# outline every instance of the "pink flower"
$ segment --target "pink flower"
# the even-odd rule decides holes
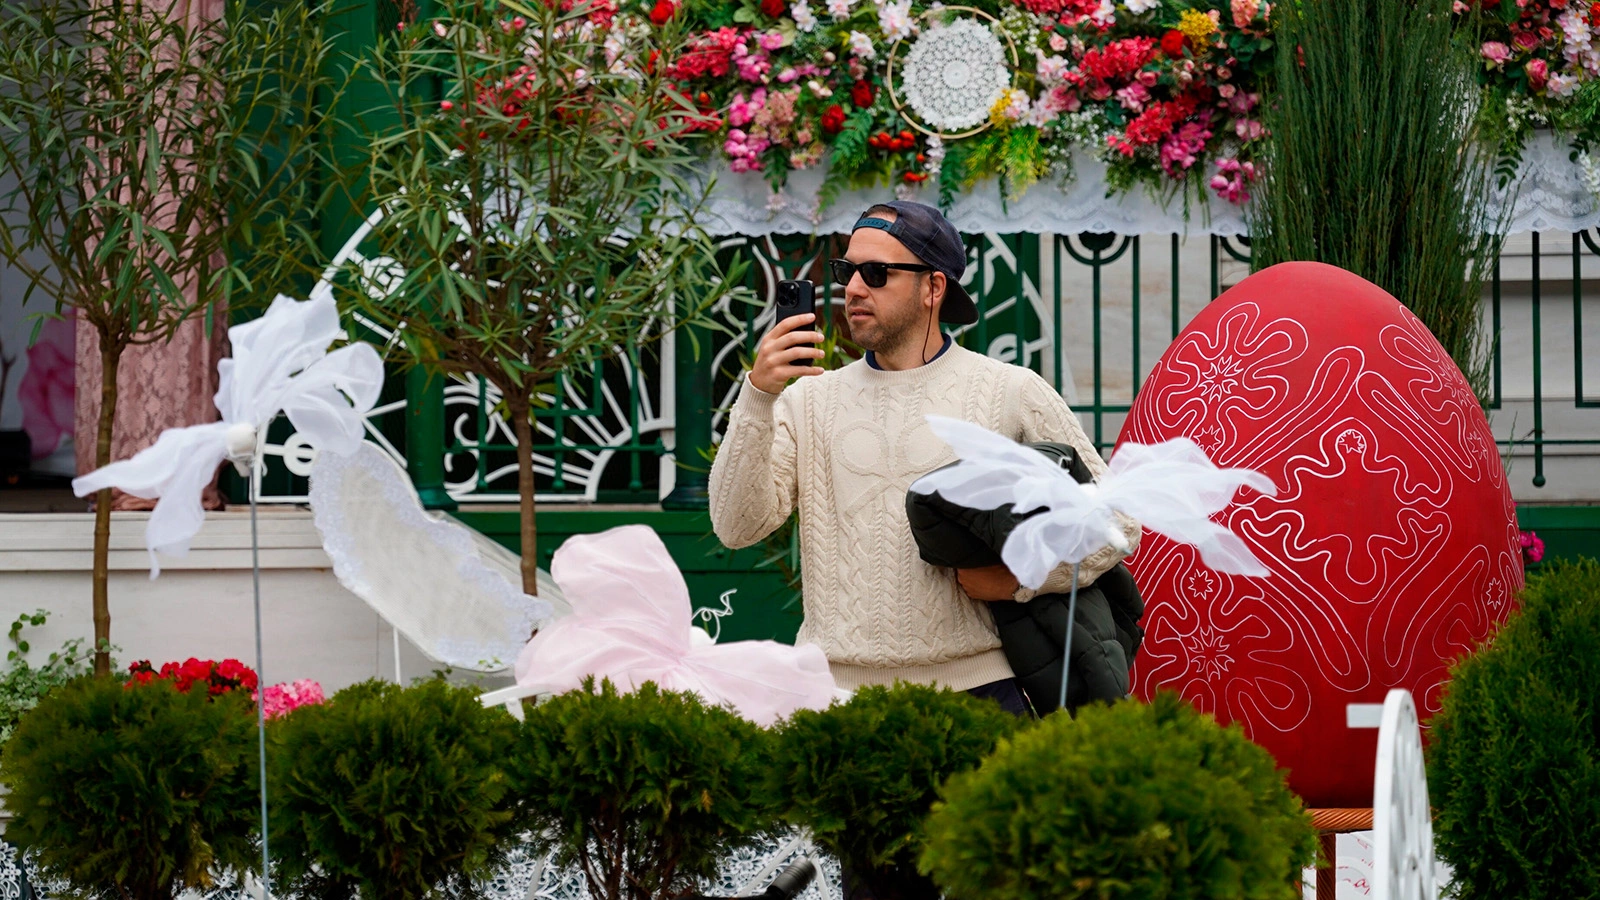
[[[1504,63],[1511,55],[1511,50],[1506,44],[1499,42],[1485,42],[1481,48],[1481,55],[1493,65],[1498,66]]]
[[[1161,165],[1168,175],[1175,178],[1182,178],[1187,169],[1194,165],[1200,154],[1204,152],[1206,142],[1212,135],[1209,126],[1209,111],[1202,111],[1196,119],[1184,123],[1174,130],[1161,145],[1160,154]]]
[[[1081,101],[1076,92],[1064,86],[1058,86],[1050,90],[1045,96],[1044,101],[1048,108],[1058,113],[1065,112],[1077,112],[1081,107]]]
[[[1526,563],[1536,563],[1541,561],[1545,551],[1544,542],[1532,531],[1519,532],[1519,543],[1522,548]]]
[[[1123,107],[1131,111],[1138,112],[1142,110],[1150,97],[1148,90],[1140,83],[1134,82],[1115,92],[1115,96]]]
[[[1536,47],[1539,41],[1538,35],[1530,31],[1521,31],[1514,35],[1512,42],[1513,46],[1520,50],[1526,51],[1530,51]]]
[[[1235,204],[1241,204],[1249,200],[1249,195],[1245,187],[1256,179],[1257,171],[1253,164],[1248,162],[1241,163],[1236,159],[1225,159],[1218,162],[1218,173],[1210,180],[1209,185],[1223,199]]]
[[[1048,41],[1050,46],[1053,51],[1059,53],[1065,51],[1069,45],[1066,38],[1056,33],[1051,33]]]
[[[38,342],[26,350],[26,366],[16,395],[22,409],[22,425],[32,444],[32,459],[42,459],[54,453],[74,431],[75,350],[74,320],[70,318],[63,320],[48,320],[43,323]]]
[[[1259,0],[1231,0],[1231,9],[1233,22],[1236,28],[1244,29],[1248,27],[1259,11]]]
[[[302,706],[318,705],[324,702],[325,698],[320,684],[313,680],[303,679],[294,682],[274,685],[266,688],[262,693],[261,701],[264,713],[267,718],[274,718],[285,715]]]
[[[1242,119],[1235,122],[1235,131],[1240,139],[1247,142],[1259,139],[1264,135],[1265,129],[1261,122],[1256,120]]]
[[[1532,59],[1525,66],[1530,90],[1536,92],[1541,91],[1545,88],[1548,78],[1548,65],[1544,59]]]

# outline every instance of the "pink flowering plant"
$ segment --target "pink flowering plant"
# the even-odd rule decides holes
[[[1525,567],[1539,563],[1543,560],[1545,553],[1545,544],[1538,536],[1536,532],[1530,531],[1520,531],[1519,536],[1519,543],[1522,549],[1523,560]]]
[[[1260,113],[1272,95],[1274,0],[974,0],[964,3],[993,18],[979,19],[1007,45],[1010,84],[990,111],[987,129],[959,138],[938,138],[905,118],[891,100],[890,58],[897,58],[894,90],[904,102],[904,64],[911,45],[925,30],[975,16],[915,0],[607,0],[616,19],[686,30],[688,42],[660,60],[666,77],[698,116],[695,127],[713,136],[710,152],[736,173],[761,173],[778,197],[791,172],[827,166],[820,202],[824,206],[843,188],[889,184],[904,196],[934,191],[947,204],[955,192],[994,177],[1013,198],[1040,180],[1071,178],[1073,157],[1083,151],[1107,165],[1109,186],[1117,193],[1144,187],[1163,199],[1177,193],[1232,204],[1248,203],[1259,175],[1260,151],[1267,136]],[[1488,113],[1506,120],[1499,133],[1511,163],[1533,125],[1553,124],[1575,132],[1578,150],[1587,150],[1588,130],[1600,127],[1600,96],[1590,89],[1600,68],[1600,0],[1458,0],[1457,27],[1481,49]]]
[[[1513,175],[1530,132],[1537,127],[1552,127],[1573,142],[1573,160],[1582,162],[1587,171],[1598,168],[1588,155],[1600,138],[1600,3],[1595,0],[1455,0],[1453,5],[1459,28],[1467,29],[1482,61],[1480,73],[1486,99],[1481,112],[1483,129],[1501,149],[1500,176],[1503,184]]]
[[[326,699],[320,683],[309,679],[302,679],[297,681],[271,685],[261,692],[261,700],[264,714],[268,718],[276,718],[287,714],[303,706],[321,705]]]

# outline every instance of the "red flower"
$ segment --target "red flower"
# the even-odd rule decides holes
[[[657,0],[649,16],[652,23],[658,26],[666,24],[676,13],[676,6],[669,0]]]
[[[1080,76],[1105,81],[1121,80],[1133,77],[1153,56],[1158,43],[1154,38],[1128,38],[1111,42],[1102,48],[1093,48],[1085,52],[1078,69]]]
[[[864,109],[870,107],[874,100],[874,91],[872,85],[863,80],[858,80],[851,88],[851,98],[854,105],[858,108]]]
[[[782,0],[762,0],[760,7],[761,11],[767,16],[771,18],[778,18],[787,10],[787,4]]]
[[[1600,27],[1600,2],[1595,2],[1590,5],[1589,14],[1592,26]]]
[[[1156,143],[1170,133],[1181,122],[1193,113],[1198,104],[1196,97],[1186,95],[1174,101],[1153,103],[1127,125],[1124,135],[1111,135],[1108,139],[1109,145],[1126,156],[1132,156],[1138,147]]]
[[[836,134],[841,131],[845,123],[846,115],[841,105],[833,104],[824,111],[821,117],[821,126],[826,134]]]
[[[1160,45],[1163,53],[1172,58],[1177,59],[1183,55],[1186,39],[1184,33],[1176,29],[1171,29],[1161,38]]]

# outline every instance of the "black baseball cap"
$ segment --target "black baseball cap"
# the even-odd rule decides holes
[[[946,275],[947,286],[939,318],[941,322],[951,324],[971,324],[977,322],[978,315],[975,303],[960,283],[967,261],[967,254],[959,233],[937,208],[913,201],[898,200],[873,205],[894,210],[897,218],[892,222],[868,215],[861,217],[851,231],[865,227],[881,229],[897,239],[923,262]]]

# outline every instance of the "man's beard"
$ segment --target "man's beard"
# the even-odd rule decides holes
[[[875,311],[867,321],[859,325],[850,322],[851,341],[861,348],[879,354],[892,351],[906,345],[926,340],[926,311],[920,305],[907,310],[897,318],[887,318],[879,311]]]

